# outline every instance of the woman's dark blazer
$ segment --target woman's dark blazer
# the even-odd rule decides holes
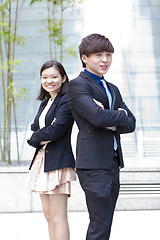
[[[38,112],[30,129],[34,132],[31,137],[28,141],[29,145],[30,145],[36,148],[36,152],[35,153],[29,169],[31,169],[33,162],[38,151],[42,147],[40,144],[41,141],[52,141],[48,143],[45,149],[45,156],[44,171],[47,172],[68,167],[75,167],[75,160],[72,152],[71,141],[71,134],[73,123],[74,121],[70,110],[68,104],[67,98],[67,94],[60,96],[60,93],[59,93],[52,104],[46,115],[45,122],[45,126],[40,130],[39,123],[39,118],[43,110],[47,104],[48,100],[44,100],[40,105]],[[52,124],[51,124],[55,117],[56,121]]]

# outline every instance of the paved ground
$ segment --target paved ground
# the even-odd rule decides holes
[[[160,240],[160,211],[116,211],[114,217],[111,236],[111,240]],[[49,240],[48,235],[47,229],[47,225],[42,213],[24,213],[0,214],[0,240]],[[68,212],[71,236],[71,240],[85,240],[85,234],[87,229],[88,221],[88,216],[87,212]]]

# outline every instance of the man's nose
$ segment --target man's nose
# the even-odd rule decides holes
[[[105,55],[102,56],[102,61],[105,62],[109,61],[108,60],[108,57]]]

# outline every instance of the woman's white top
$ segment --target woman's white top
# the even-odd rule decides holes
[[[48,102],[46,106],[42,112],[39,118],[39,125],[40,129],[44,127],[45,127],[45,118],[47,113],[53,102],[51,99],[51,97],[48,101]]]

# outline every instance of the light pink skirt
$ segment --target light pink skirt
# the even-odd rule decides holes
[[[31,169],[29,173],[29,184],[32,191],[37,192],[41,194],[66,194],[70,196],[71,192],[71,181],[76,181],[76,173],[74,169],[70,167],[65,168],[52,171],[48,172],[44,172],[44,165],[45,149],[41,149],[36,156]]]

